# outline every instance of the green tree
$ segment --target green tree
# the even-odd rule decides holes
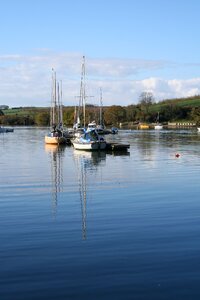
[[[139,110],[137,105],[130,105],[125,108],[126,112],[126,121],[129,122],[133,122],[137,121],[138,113]]]
[[[188,118],[190,113],[190,109],[186,107],[181,107],[175,104],[172,103],[167,105],[161,106],[160,114],[161,120],[162,121],[171,121],[187,119]]]
[[[110,125],[112,124],[113,125],[119,126],[119,123],[125,121],[126,119],[126,111],[124,107],[120,106],[111,106],[105,110],[104,115],[105,124]]]
[[[63,113],[63,123],[67,126],[72,126],[74,122],[74,108],[72,107],[68,108],[64,108]]]
[[[50,123],[50,118],[49,113],[45,112],[40,112],[42,113],[37,113],[35,117],[35,124],[39,126],[48,126]]]
[[[196,123],[197,126],[200,126],[200,107],[196,107],[192,108],[190,115],[192,120]]]

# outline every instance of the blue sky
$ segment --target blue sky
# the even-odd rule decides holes
[[[137,103],[140,94],[145,91],[152,92],[156,101],[168,98],[183,97],[200,94],[200,41],[199,34],[200,22],[199,17],[200,1],[162,0],[72,0],[33,0],[0,0],[1,9],[0,28],[1,37],[0,58],[0,104],[6,104],[10,106],[49,106],[51,89],[51,67],[55,69],[59,78],[63,83],[63,105],[77,105],[76,97],[79,93],[81,65],[83,54],[86,58],[87,93],[93,95],[93,103],[98,105],[99,93],[99,88],[102,88],[104,105],[127,105]]]

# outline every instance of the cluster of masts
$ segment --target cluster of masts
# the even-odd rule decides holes
[[[63,126],[62,95],[62,81],[58,82],[56,76],[56,72],[52,68],[52,97],[51,102],[50,125],[51,129],[48,135],[45,136],[45,143],[50,144],[55,144],[72,143],[76,149],[94,150],[106,148],[106,143],[101,134],[113,133],[117,133],[117,130],[113,128],[109,131],[104,128],[102,112],[102,89],[100,89],[100,123],[98,126],[95,122],[89,123],[87,129],[85,119],[86,115],[86,99],[85,84],[85,58],[83,55],[83,60],[81,70],[81,80],[79,100],[79,105],[77,110],[75,107],[75,116],[74,125],[72,130],[64,130]]]
[[[62,102],[62,81],[58,82],[57,81],[56,77],[56,73],[53,68],[52,71],[52,84],[51,103],[50,122],[51,129],[52,128],[56,126],[60,129],[63,129],[63,121]]]

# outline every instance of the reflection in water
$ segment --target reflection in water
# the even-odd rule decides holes
[[[51,171],[52,191],[52,207],[53,215],[56,216],[57,206],[57,199],[58,193],[62,191],[63,183],[63,167],[64,147],[59,145],[50,145],[46,144],[45,147],[45,151],[48,152],[51,160]]]
[[[135,139],[135,145],[139,151],[139,152],[143,159],[148,160],[150,160],[149,161],[153,159],[153,154],[154,156],[152,144],[150,143],[150,139],[151,135],[149,134],[152,132],[145,130],[141,131],[137,135]],[[159,131],[156,131],[155,133],[152,131],[154,135],[154,138],[159,138]]]
[[[82,220],[82,236],[83,240],[86,240],[87,235],[86,234],[87,232],[86,227],[87,207],[87,194],[88,188],[87,175],[88,171],[93,171],[97,169],[98,164],[102,161],[106,159],[106,153],[102,151],[98,152],[94,152],[78,151],[74,150],[74,156],[77,166],[78,175],[79,189],[81,206]]]

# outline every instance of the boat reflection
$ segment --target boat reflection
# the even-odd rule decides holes
[[[80,199],[81,208],[82,220],[82,239],[86,241],[87,235],[87,228],[86,224],[87,214],[87,199],[89,187],[89,182],[88,177],[89,173],[93,173],[97,168],[98,165],[106,160],[106,152],[102,151],[89,152],[83,151],[74,150],[74,157],[77,169]],[[93,184],[92,181],[91,184]]]
[[[80,164],[80,163],[84,165],[85,170],[90,169],[95,169],[100,163],[101,162],[106,160],[106,152],[104,151],[86,151],[74,150],[74,156],[77,162],[79,162],[79,166]]]
[[[57,209],[58,193],[62,192],[63,186],[63,160],[65,147],[60,145],[57,145],[45,144],[45,150],[49,155],[51,163],[51,172],[52,192],[52,211],[54,216],[56,216]]]

